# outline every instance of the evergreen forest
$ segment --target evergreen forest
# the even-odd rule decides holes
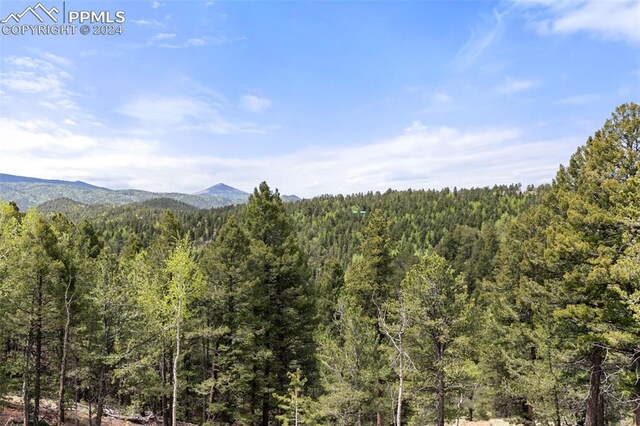
[[[245,205],[200,210],[175,200],[159,199],[125,205],[80,206],[70,200],[58,200],[21,212],[13,202],[0,202],[0,404],[20,413],[11,420],[24,425],[79,424],[78,406],[89,411],[83,424],[110,424],[107,419],[162,425],[437,425],[501,418],[521,425],[594,426],[640,423],[640,107],[634,102],[618,106],[607,121],[559,168],[551,184],[523,187],[518,184],[479,188],[424,189],[324,196],[288,202],[265,182],[258,184]]]

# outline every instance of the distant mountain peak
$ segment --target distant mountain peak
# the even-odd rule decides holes
[[[249,194],[236,188],[230,186],[223,183],[219,183],[201,191],[195,193],[195,195],[206,196],[217,196],[225,198],[236,201],[246,201]]]
[[[147,207],[176,209],[181,210],[185,207],[182,203],[198,208],[206,209],[225,206],[243,204],[249,200],[249,193],[232,187],[224,183],[219,183],[194,194],[172,193],[159,193],[133,189],[127,190],[114,190],[93,185],[80,181],[69,181],[53,179],[44,179],[0,173],[0,201],[14,201],[22,211],[34,206],[41,205],[46,209],[76,209],[88,205],[104,204],[113,205],[121,205],[148,201]],[[284,201],[295,201],[300,198],[294,196],[281,195]]]
[[[237,189],[225,184],[226,183],[218,183],[207,189],[227,190],[237,190]]]

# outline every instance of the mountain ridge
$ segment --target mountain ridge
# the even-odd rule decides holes
[[[90,184],[79,180],[75,181],[71,181],[55,179],[47,179],[23,176],[0,173],[0,183],[17,183],[21,182],[28,183],[39,183],[52,184],[67,185],[83,187],[88,188],[92,188],[110,190],[110,189]]]
[[[208,209],[240,204],[248,202],[249,193],[223,183],[219,183],[199,192],[191,194],[175,192],[155,192],[136,189],[127,189],[115,190],[94,185],[81,181],[70,181],[54,179],[45,179],[0,173],[0,201],[14,201],[22,211],[58,199],[67,199],[81,204],[90,205],[106,204],[111,205],[123,205],[157,199],[170,199],[200,209]],[[294,196],[282,195],[282,200],[287,201],[296,201],[301,198]]]

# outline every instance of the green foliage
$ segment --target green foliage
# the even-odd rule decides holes
[[[455,389],[457,394],[467,394],[473,387],[468,385],[471,380],[473,366],[468,364],[467,337],[473,329],[472,324],[473,301],[468,295],[464,275],[457,275],[445,259],[436,254],[431,253],[423,256],[418,263],[411,268],[402,283],[402,299],[406,306],[406,311],[410,324],[407,330],[406,348],[415,370],[412,382],[414,408],[410,423],[415,424],[422,424],[436,417],[446,415],[447,407],[440,404],[446,404],[450,399],[451,388]],[[442,409],[441,413],[430,411],[432,406]],[[429,387],[432,391],[424,394],[418,391]],[[436,424],[445,422],[443,416]]]
[[[508,231],[500,256],[501,268],[492,305],[494,326],[504,334],[500,345],[502,352],[494,355],[494,368],[504,371],[495,378],[507,376],[509,385],[503,397],[526,401],[522,415],[526,420],[543,419],[560,424],[562,418],[580,418],[586,405],[586,424],[602,425],[606,418],[616,419],[616,411],[605,408],[605,400],[612,401],[620,391],[616,376],[630,365],[634,368],[640,327],[633,313],[633,295],[638,289],[631,265],[637,261],[637,250],[627,250],[638,245],[634,217],[638,218],[640,193],[637,183],[640,154],[640,116],[636,103],[619,107],[609,121],[572,156],[568,167],[561,167],[554,182],[537,207],[520,216]],[[633,381],[634,392],[640,397],[640,383]],[[591,372],[587,375],[576,373],[581,369]],[[603,352],[609,353],[605,360]]]
[[[640,110],[634,103],[619,107],[608,122],[560,169],[552,185],[522,190],[518,185],[434,191],[398,191],[322,197],[290,203],[262,182],[249,197],[248,205],[208,210],[193,209],[175,201],[155,200],[128,206],[91,206],[65,201],[48,203],[46,215],[33,210],[20,214],[15,204],[0,202],[0,394],[23,395],[31,421],[42,397],[60,398],[67,407],[75,401],[91,402],[98,423],[107,406],[122,404],[130,412],[153,412],[168,425],[175,410],[177,420],[203,424],[297,424],[396,424],[417,424],[505,416],[526,424],[585,424],[595,426],[621,421],[635,409],[640,398],[640,258],[640,176]]]
[[[274,394],[278,403],[278,407],[281,411],[280,415],[275,418],[280,421],[283,426],[287,426],[291,425],[295,426],[312,424],[310,413],[312,401],[309,397],[304,395],[304,388],[307,381],[303,376],[302,370],[298,369],[294,372],[288,372],[287,375],[290,380],[288,388],[287,394],[283,395]]]

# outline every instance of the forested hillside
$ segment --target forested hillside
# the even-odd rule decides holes
[[[537,424],[602,426],[624,421],[640,425],[640,107],[635,103],[619,106],[608,121],[559,170],[552,184],[524,189],[517,185],[467,189],[421,190],[327,196],[287,203],[263,181],[251,194],[247,205],[201,211],[175,200],[162,199],[121,206],[89,206],[63,199],[21,213],[15,203],[0,202],[0,397],[20,397],[24,426],[39,424],[44,398],[56,400],[58,424],[74,423],[76,403],[89,404],[92,424],[101,425],[115,412],[146,422],[245,425],[419,425],[503,417],[527,425]]]

